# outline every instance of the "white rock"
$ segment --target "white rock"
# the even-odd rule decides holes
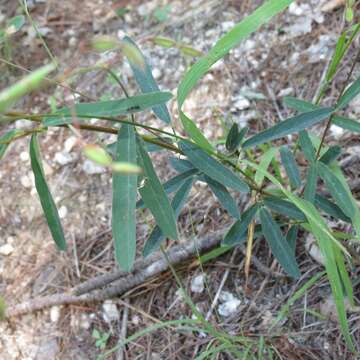
[[[161,78],[162,74],[161,70],[158,68],[154,68],[152,71],[152,73],[153,77],[157,80]]]
[[[31,188],[32,187],[32,183],[30,178],[26,175],[23,175],[20,179],[20,183],[21,183],[23,187],[27,188]]]
[[[64,144],[64,148],[65,152],[70,153],[73,148],[76,144],[77,142],[77,138],[74,136],[70,136],[72,137],[67,138]]]
[[[102,309],[103,307],[103,316],[104,320],[108,323],[110,323],[113,321],[117,321],[120,319],[120,315],[116,305],[110,300],[106,300],[103,304]]]
[[[338,139],[342,137],[345,131],[344,129],[336,125],[331,125],[330,128],[330,132],[335,139]]]
[[[90,319],[89,321],[89,316],[86,314],[81,314],[79,325],[82,329],[88,330],[90,328],[91,324]]]
[[[20,159],[21,161],[26,162],[29,160],[29,153],[25,151],[24,151],[20,153]]]
[[[56,323],[59,321],[61,312],[59,306],[52,306],[50,310],[50,318],[51,322]]]
[[[192,279],[191,284],[191,291],[195,293],[202,293],[204,289],[205,274],[200,274]]]
[[[85,173],[92,175],[93,174],[101,174],[105,172],[105,168],[100,166],[96,164],[92,161],[87,159],[88,160],[85,160],[83,165],[82,167]]]
[[[324,266],[325,264],[325,259],[318,246],[316,243],[315,238],[310,234],[309,234],[306,239],[305,246],[306,250],[310,253],[309,254],[315,261]]]
[[[300,16],[303,15],[304,12],[301,6],[300,6],[295,2],[294,2],[290,4],[288,9],[289,13],[296,16]]]
[[[219,300],[222,302],[218,307],[218,311],[220,315],[224,317],[228,317],[234,314],[238,309],[241,303],[241,301],[231,293],[226,291],[222,291],[224,292],[221,292]]]
[[[283,97],[288,96],[292,94],[293,94],[294,89],[292,87],[288,87],[288,88],[283,89],[279,91],[278,96],[279,97]]]
[[[10,244],[7,244],[0,246],[0,255],[8,256],[9,255],[14,251],[14,247]]]
[[[240,110],[244,110],[250,107],[250,101],[244,97],[240,95],[239,97],[238,95],[233,105],[233,108]]]
[[[71,155],[67,152],[57,152],[55,155],[54,160],[59,164],[63,166],[68,164],[72,162],[73,159],[72,159]]]
[[[67,215],[68,211],[66,206],[62,205],[59,209],[58,212],[60,219],[64,219]]]
[[[221,26],[223,31],[227,31],[226,32],[230,30],[235,26],[235,22],[233,21],[224,21],[226,22],[222,22]]]

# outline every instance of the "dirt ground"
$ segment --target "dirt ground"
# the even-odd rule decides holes
[[[56,250],[45,222],[34,186],[28,152],[28,138],[13,143],[0,165],[0,247],[8,244],[9,253],[0,255],[0,293],[10,306],[32,297],[63,292],[96,275],[108,273],[115,268],[111,238],[111,175],[84,158],[76,135],[68,129],[51,129],[40,138],[46,176],[59,210],[69,247],[65,254]],[[321,11],[321,6],[328,1],[306,0],[297,3],[249,38],[212,68],[186,102],[185,109],[212,140],[220,139],[233,120],[256,131],[287,117],[291,113],[281,103],[282,96],[291,95],[311,100],[317,92],[319,82],[343,25],[342,8],[327,12]],[[76,1],[34,0],[28,2],[30,12],[50,50],[59,61],[62,71],[66,74],[76,67],[92,66],[98,62],[109,63],[133,94],[137,92],[130,68],[117,53],[97,54],[88,50],[88,44],[95,35],[104,34],[119,36],[127,34],[135,39],[150,61],[154,75],[162,88],[174,92],[187,69],[196,59],[180,53],[178,49],[165,49],[151,42],[153,36],[170,37],[205,54],[216,41],[262,2],[246,0],[195,0],[191,1],[91,0]],[[340,335],[328,284],[324,279],[318,282],[294,305],[278,327],[269,334],[269,326],[287,300],[323,267],[305,247],[306,237],[298,241],[297,251],[303,276],[297,282],[265,274],[254,266],[251,270],[249,288],[246,293],[242,251],[230,252],[206,264],[203,269],[186,264],[177,270],[194,303],[204,315],[208,312],[212,298],[222,285],[222,299],[208,321],[230,334],[266,335],[278,359],[352,359]],[[161,321],[191,317],[191,311],[179,293],[170,271],[117,299],[102,303],[79,306],[55,307],[0,323],[0,360],[25,359],[94,359],[103,352],[93,335],[94,331],[110,336],[105,343],[105,350],[117,344],[125,327],[127,336]],[[206,349],[210,339],[200,333],[175,333],[167,329],[141,337],[110,357],[116,359],[192,359]],[[197,182],[179,219],[181,239],[200,237],[218,230],[228,228],[232,220],[205,186]],[[23,29],[11,39],[8,63],[0,62],[0,84],[4,87],[29,70],[37,68],[49,59],[42,42],[27,22]],[[109,99],[124,96],[104,72],[92,71],[74,78],[68,85],[92,99]],[[360,164],[358,139],[334,126],[328,139],[340,142],[344,150],[340,161],[349,177],[355,195],[360,189],[359,182]],[[45,91],[36,93],[17,104],[16,109],[40,112],[52,105],[70,104],[78,98],[68,88],[49,86]],[[145,210],[138,213],[138,257],[141,257],[142,245],[153,226],[151,215]],[[255,244],[254,255],[272,272],[280,270],[260,238]],[[176,174],[167,161],[168,153],[155,153],[154,158],[159,176],[165,180]],[[21,11],[17,1],[0,1],[1,21]],[[107,144],[115,140],[113,135],[96,135],[83,131],[81,135],[84,141]],[[360,317],[350,313],[350,324],[355,340],[360,341]],[[352,48],[336,83],[342,85],[353,54]],[[169,105],[175,128],[181,132],[174,100]],[[137,116],[138,121],[159,125],[150,113]],[[228,298],[237,304],[235,311],[222,313]],[[335,85],[327,94],[324,103],[331,101],[338,91]],[[353,102],[350,111],[357,117],[360,113],[360,103]],[[30,124],[25,119],[15,122],[15,128],[26,128]],[[205,272],[208,289],[202,290],[201,283]],[[245,205],[247,199],[239,196],[238,201],[240,207]],[[220,359],[231,359],[225,353]],[[227,271],[226,283],[221,284]]]

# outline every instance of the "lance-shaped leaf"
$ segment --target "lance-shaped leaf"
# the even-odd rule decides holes
[[[316,191],[317,182],[318,174],[317,168],[315,162],[313,165],[312,163],[308,169],[308,171],[306,179],[306,183],[304,191],[304,199],[312,203],[314,203]]]
[[[287,233],[286,238],[286,239],[289,244],[293,254],[295,257],[296,247],[296,242],[298,235],[298,225],[295,225],[291,226]]]
[[[266,171],[274,158],[278,150],[277,148],[273,147],[271,147],[262,155],[259,166],[261,170],[262,170]],[[262,171],[256,171],[254,179],[255,182],[260,188],[264,180],[264,175]]]
[[[160,182],[154,169],[151,160],[144,147],[140,138],[137,138],[138,150],[138,164],[142,167],[144,174],[144,178],[142,183],[140,186],[139,191],[146,206],[151,212],[155,219],[157,224],[160,228],[165,236],[173,239],[177,239],[177,231],[175,215],[164,189]]]
[[[300,187],[301,183],[301,179],[299,170],[294,157],[292,153],[287,146],[282,146],[280,149],[280,154],[282,163],[288,176],[290,183],[293,188],[297,188]]]
[[[202,57],[193,65],[190,68],[179,85],[177,93],[178,105],[181,120],[185,130],[192,139],[200,146],[211,151],[212,147],[196,126],[191,119],[189,119],[183,111],[183,105],[186,98],[199,81],[210,69],[212,65],[222,58],[233,48],[277,14],[286,8],[293,0],[271,0],[266,2],[259,7],[251,14],[245,18],[219,40],[206,56]]]
[[[164,183],[162,185],[166,193],[166,194],[170,194],[178,190],[183,183],[189,178],[199,173],[198,169],[193,168],[192,169],[185,171],[182,173],[170,179]],[[138,208],[143,208],[146,206],[141,198],[137,203],[136,206]]]
[[[53,114],[43,121],[44,126],[57,126],[72,123],[74,115],[79,118],[114,117],[122,115],[127,115],[145,110],[152,107],[157,104],[162,104],[171,99],[172,94],[168,92],[151,92],[153,93],[144,94],[122,99],[87,103],[81,103],[77,104],[72,108],[64,108]]]
[[[135,212],[136,208],[137,184],[137,174],[125,175],[114,172],[113,175],[112,216],[112,232],[114,240],[115,250],[115,257],[120,267],[126,271],[130,271],[133,265],[136,253],[136,216]],[[119,130],[116,149],[115,161],[122,162],[127,162],[135,164],[137,160],[135,133],[133,125],[123,124]]]
[[[223,165],[214,159],[205,152],[195,144],[183,140],[178,143],[180,148],[188,158],[189,161],[198,169],[213,179],[219,182],[224,186],[231,188],[238,191],[247,193],[249,189],[248,185],[231,171]]]
[[[16,83],[8,87],[0,92],[0,113],[5,112],[7,109],[9,107],[20,98],[39,87],[49,73],[56,69],[56,64],[48,64],[32,72],[28,75]]]
[[[300,145],[305,157],[308,161],[312,163],[315,161],[316,157],[315,149],[311,140],[306,130],[302,130],[299,134],[299,141]]]
[[[271,197],[273,196],[264,198],[264,204],[271,210],[280,214],[296,220],[302,221],[306,221],[305,215],[298,209],[299,208],[289,201],[281,199],[277,197]]]
[[[41,205],[46,219],[51,233],[54,240],[56,244],[60,250],[66,250],[66,244],[64,235],[60,220],[56,206],[48,187],[45,178],[44,172],[41,161],[41,157],[36,133],[31,136],[30,147],[30,154],[31,166],[34,174],[35,182],[35,186],[39,196]]]
[[[134,75],[136,81],[140,88],[143,93],[147,93],[157,91],[159,91],[159,87],[156,82],[152,74],[151,67],[139,48],[131,38],[125,37],[122,42],[125,46],[123,49],[126,56],[128,60]],[[171,122],[171,118],[167,108],[165,104],[160,104],[162,105],[157,105],[152,108],[157,117],[161,120],[168,124]]]
[[[225,143],[226,148],[229,152],[233,152],[239,147],[243,140],[249,128],[247,127],[242,128],[239,132],[238,124],[234,123],[229,131],[229,132],[226,139],[226,145]]]
[[[288,98],[284,98],[284,103],[291,108],[300,112],[305,112],[310,111],[321,108],[320,106],[312,104],[312,103],[302,100],[290,97],[286,97]],[[360,133],[360,123],[354,120],[341,116],[337,115],[333,115],[332,120],[332,124],[336,125],[342,128],[353,132]]]
[[[237,220],[231,227],[225,236],[223,240],[222,245],[226,245],[231,246],[237,244],[241,244],[244,240],[245,242],[248,227],[252,220],[254,219],[259,208],[259,204],[254,204],[244,212],[241,216],[240,220]]]
[[[345,117],[339,116],[334,116],[333,119],[332,123],[346,130],[352,131],[353,132],[360,133],[360,123],[356,121]]]
[[[357,80],[350,85],[341,97],[338,102],[336,107],[337,109],[341,109],[343,108],[353,100],[360,92],[360,76]]]
[[[237,219],[240,218],[240,215],[237,204],[228,191],[223,185],[206,175],[205,175],[200,178],[203,180],[208,184],[210,188],[224,208],[228,211],[230,215]]]
[[[283,103],[288,107],[295,110],[304,113],[302,112],[307,112],[318,109],[320,107],[307,101],[295,98],[295,97],[288,96],[283,98]]]
[[[192,177],[184,182],[175,195],[171,203],[171,205],[175,213],[177,219],[185,203],[191,189],[193,180]],[[150,235],[146,242],[144,247],[143,254],[145,257],[149,255],[158,249],[165,238],[159,226],[156,225]]]
[[[272,127],[265,130],[259,133],[245,141],[242,146],[244,149],[248,148],[273,140],[278,139],[290,134],[303,130],[323,121],[327,118],[334,112],[334,108],[323,108],[304,113],[295,116],[278,123]]]
[[[356,209],[354,205],[351,197],[344,187],[342,183],[324,163],[318,162],[318,169],[320,177],[322,178],[331,195],[335,200],[337,204],[346,215],[351,218],[355,215]]]
[[[294,278],[300,277],[300,271],[298,267],[294,253],[288,242],[284,237],[282,233],[278,224],[274,221],[269,212],[264,207],[259,210],[260,219],[264,236],[270,246],[272,252],[275,257],[282,266],[287,273]]]
[[[351,222],[351,219],[347,216],[344,213],[338,206],[326,198],[316,193],[315,198],[315,205],[325,212],[329,215],[337,219],[343,220],[343,221],[347,222]]]
[[[329,147],[329,149],[321,156],[322,157],[318,160],[325,164],[327,165],[332,163],[334,161],[340,156],[341,152],[341,147],[337,145]]]
[[[171,157],[170,156],[169,161],[171,165],[177,172],[181,173],[188,170],[194,169],[194,167],[191,162],[188,161],[188,160],[176,158],[175,157]]]
[[[14,129],[9,131],[0,137],[0,160],[3,158],[11,140],[18,135],[19,135],[24,132],[21,130]]]

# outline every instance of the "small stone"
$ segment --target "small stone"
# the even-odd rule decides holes
[[[232,29],[235,25],[235,22],[231,21],[224,21],[226,22],[222,22],[221,26],[223,31],[227,32],[228,31]]]
[[[0,246],[0,255],[7,256],[11,254],[14,250],[14,247],[10,244],[7,244]]]
[[[345,131],[344,129],[336,125],[331,125],[330,128],[330,132],[335,139],[338,139],[342,137]]]
[[[89,174],[90,175],[97,174],[101,174],[105,172],[105,168],[98,165],[97,165],[93,162],[92,161],[87,159],[88,160],[85,160],[83,165],[82,167],[85,173]]]
[[[160,69],[156,68],[155,67],[152,71],[152,73],[153,77],[157,80],[161,78],[162,74]]]
[[[233,108],[237,109],[238,110],[244,110],[250,107],[250,101],[244,97],[240,95],[235,99],[234,105],[233,103]]]
[[[238,309],[241,303],[241,301],[231,293],[226,291],[223,291],[220,295],[220,301],[222,302],[218,307],[218,311],[220,315],[224,317],[228,317],[234,314]]]
[[[204,286],[205,274],[200,274],[192,279],[191,284],[191,291],[195,293],[202,293],[204,289]]]
[[[306,239],[305,246],[306,250],[310,253],[309,254],[315,261],[324,266],[325,264],[325,259],[320,249],[316,243],[315,238],[310,234],[309,234]]]
[[[290,4],[288,9],[289,13],[296,16],[300,16],[303,15],[303,11],[304,12],[301,6],[300,6],[295,2],[294,2]]]
[[[91,324],[90,319],[89,321],[89,316],[86,314],[81,314],[80,320],[79,324],[80,328],[87,330],[90,328]]]
[[[103,307],[103,316],[104,320],[108,323],[110,323],[114,321],[118,321],[120,319],[120,315],[116,305],[110,300],[106,300],[103,304],[102,309]]]
[[[283,89],[279,91],[278,96],[279,97],[281,98],[293,94],[294,90],[292,87],[288,87],[288,88]]]
[[[24,151],[20,153],[20,159],[21,161],[26,162],[29,160],[29,153],[25,151]]]
[[[30,178],[26,175],[23,175],[20,179],[20,184],[21,182],[22,186],[28,189],[32,187],[32,183]]]
[[[59,209],[58,212],[60,219],[64,219],[67,215],[68,211],[66,206],[62,205]]]
[[[76,144],[78,140],[77,139],[75,136],[70,136],[72,137],[67,138],[64,144],[64,149],[66,153],[70,153],[73,148]]]
[[[56,323],[59,321],[61,312],[59,306],[52,306],[50,310],[50,318],[51,322]]]
[[[67,152],[57,152],[55,155],[54,160],[59,164],[63,166],[68,164],[72,162],[72,158],[70,154]]]

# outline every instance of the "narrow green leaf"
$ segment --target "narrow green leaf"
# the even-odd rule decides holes
[[[125,55],[126,55],[132,70],[134,74],[135,79],[143,93],[147,93],[157,91],[159,91],[159,87],[156,82],[152,74],[151,67],[139,48],[131,38],[125,37],[122,42],[133,48],[131,52],[135,52],[135,62],[133,56],[129,56],[129,53],[125,51]],[[155,105],[152,108],[157,117],[161,120],[168,124],[171,122],[171,118],[167,108],[165,104]]]
[[[235,201],[227,190],[223,185],[206,175],[202,177],[207,184],[208,184],[212,191],[226,210],[228,211],[230,215],[237,219],[240,218],[240,214],[238,208],[238,207]]]
[[[344,213],[338,206],[326,198],[316,193],[315,198],[315,205],[325,212],[329,215],[337,219],[343,220],[343,221],[347,222],[351,222],[351,219],[347,216]]]
[[[346,130],[352,131],[353,132],[360,133],[360,123],[356,121],[345,117],[339,116],[334,116],[333,119],[332,123]]]
[[[260,168],[264,170],[268,170],[267,169],[275,156],[278,150],[278,149],[274,147],[270,147],[262,156],[259,165]],[[261,171],[257,171],[255,174],[254,180],[257,185],[260,186],[262,185],[264,179],[264,175]]]
[[[310,202],[310,203],[314,203],[316,191],[318,174],[316,164],[314,163],[313,165],[312,163],[308,169],[308,171],[306,179],[306,183],[304,193],[304,199]]]
[[[231,171],[220,163],[214,159],[196,145],[187,141],[179,141],[179,148],[185,153],[191,163],[197,168],[213,179],[219,182],[224,186],[231,188],[238,191],[247,193],[249,189],[248,185]]]
[[[255,135],[247,140],[243,144],[244,149],[248,148],[273,140],[286,136],[295,132],[299,132],[320,122],[325,120],[327,118],[334,112],[334,108],[323,108],[311,111],[310,111],[287,119]]]
[[[239,145],[241,143],[238,141],[239,129],[237,123],[233,123],[233,124],[230,129],[227,136],[225,145],[227,150],[231,152],[235,151]]]
[[[177,219],[183,207],[190,192],[192,185],[193,179],[191,178],[186,180],[177,192],[172,200],[171,205],[175,213]],[[145,244],[143,251],[143,256],[146,257],[155,251],[158,250],[161,244],[165,239],[165,237],[162,232],[159,226],[156,225],[150,235]]]
[[[298,225],[295,225],[291,226],[287,233],[286,238],[286,239],[289,244],[293,254],[295,257],[296,247],[296,242],[298,235]]]
[[[325,78],[327,82],[330,82],[332,78],[335,74],[338,66],[345,52],[346,46],[345,47],[346,41],[346,37],[347,33],[346,31],[342,33],[338,39],[335,49],[335,50],[328,68],[326,74]]]
[[[342,128],[353,132],[360,133],[360,123],[356,121],[342,116],[334,115],[333,114],[332,123],[332,124],[336,125]],[[286,101],[287,105],[295,110],[299,111],[300,112],[304,112],[311,111],[316,109],[320,109],[321,107],[306,101],[293,98],[291,98],[291,101]]]
[[[283,98],[283,101],[286,106],[302,113],[312,111],[320,108],[320,107],[307,101],[295,98],[295,97],[288,96]]]
[[[261,208],[259,212],[262,227],[264,236],[270,246],[272,252],[275,257],[282,266],[287,273],[294,278],[299,278],[301,274],[297,264],[295,256],[289,244],[283,235],[278,224],[272,219],[271,215],[265,208]]]
[[[273,196],[264,198],[264,203],[267,207],[273,211],[285,216],[286,216],[295,220],[303,221],[307,221],[305,216],[294,204],[289,201],[281,199],[277,197],[271,197]]]
[[[210,143],[202,133],[197,127],[193,121],[189,118],[182,112],[180,112],[180,118],[182,122],[185,131],[194,141],[198,146],[205,150],[209,152],[213,152],[213,147]]]
[[[139,137],[137,142],[138,146],[138,151],[139,155],[138,158],[139,164],[143,169],[145,176],[144,180],[139,189],[142,198],[147,208],[149,208],[153,215],[157,223],[165,236],[175,240],[177,237],[177,228],[175,215],[165,191],[160,182],[153,167],[151,160],[142,143]]]
[[[155,105],[164,103],[171,99],[172,94],[168,92],[152,92],[118,100],[114,100],[88,103],[81,103],[77,104],[72,108],[65,108],[61,109],[56,113],[47,118],[43,122],[43,126],[57,126],[72,123],[74,117],[113,117],[123,115],[128,115],[137,112],[143,111],[154,106]]]
[[[351,197],[343,186],[342,183],[325,164],[318,162],[318,169],[320,177],[324,180],[325,184],[329,191],[332,197],[333,197],[337,204],[346,215],[351,218],[355,215],[356,209],[352,201]]]
[[[315,162],[316,156],[315,150],[307,131],[306,130],[302,130],[299,134],[299,142],[302,150],[306,159],[311,163]]]
[[[211,144],[203,144],[199,142],[201,132],[197,129],[195,124],[189,125],[189,119],[182,110],[183,105],[186,98],[199,81],[219,59],[225,56],[228,52],[261,26],[270,20],[274,16],[285,9],[293,0],[271,0],[267,1],[239,23],[230,31],[221,38],[210,51],[207,55],[201,58],[189,69],[178,88],[177,94],[179,114],[185,130],[192,139],[202,148],[211,150]]]
[[[320,157],[319,161],[320,161],[326,165],[327,165],[331,163],[337,159],[340,156],[341,152],[341,147],[337,145],[327,148],[329,149]]]
[[[15,33],[20,30],[25,23],[25,17],[22,15],[18,15],[13,17],[8,21],[7,26],[5,32],[6,30],[7,35],[11,35]]]
[[[127,175],[113,173],[112,216],[112,232],[114,240],[115,252],[115,257],[120,267],[126,271],[130,271],[133,265],[136,253],[136,214],[137,178],[137,174]],[[137,163],[137,157],[135,135],[135,131],[133,125],[123,124],[119,130],[115,157],[115,161],[133,163]]]
[[[194,167],[191,162],[188,161],[188,160],[176,158],[177,157],[171,157],[170,156],[169,161],[171,165],[176,171],[180,173],[189,170],[194,169]]]
[[[19,130],[14,129],[7,132],[3,135],[0,138],[0,160],[2,159],[9,145],[8,141],[9,142],[17,135],[21,134],[22,132],[23,131]],[[2,143],[2,142],[6,142],[7,143]]]
[[[197,169],[193,168],[192,169],[184,171],[185,172],[181,173],[170,179],[164,183],[162,185],[166,193],[166,194],[170,194],[178,190],[183,183],[190,177],[192,177],[200,172]],[[136,207],[139,208],[144,208],[145,206],[144,201],[141,199],[137,202]]]
[[[326,272],[329,280],[336,306],[340,325],[342,333],[345,339],[348,346],[354,351],[354,347],[350,333],[347,319],[346,314],[346,310],[344,300],[343,286],[340,279],[335,257],[334,251],[334,247],[329,245],[332,243],[326,233],[322,232],[317,223],[310,219],[309,218],[309,222],[312,232],[318,241],[319,246],[322,253],[324,255]]]
[[[339,110],[343,108],[351,102],[360,92],[360,76],[357,80],[350,85],[344,93],[339,100],[337,104],[336,109]]]
[[[16,83],[8,87],[0,92],[0,113],[4,112],[16,101],[20,98],[31,92],[39,87],[47,75],[57,68],[55,64],[48,64],[32,72],[28,75]]]
[[[30,147],[30,154],[31,166],[34,174],[35,182],[35,186],[39,196],[41,205],[46,219],[51,233],[54,240],[56,244],[60,250],[66,250],[66,244],[64,235],[60,220],[57,209],[46,182],[41,160],[40,151],[36,133],[31,136]]]
[[[282,146],[280,149],[280,154],[282,163],[289,178],[290,183],[293,188],[297,188],[301,186],[301,179],[299,170],[294,157],[292,153],[287,146]]]
[[[222,245],[232,246],[236,244],[236,245],[240,244],[246,240],[247,236],[247,230],[249,225],[256,215],[259,208],[259,204],[254,204],[244,212],[241,216],[240,220],[237,220],[231,227],[225,236],[223,240]]]

